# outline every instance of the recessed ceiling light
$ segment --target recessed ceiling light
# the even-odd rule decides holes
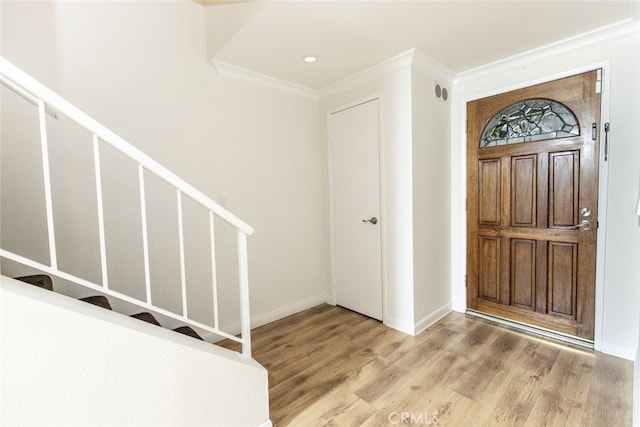
[[[313,55],[308,55],[303,57],[303,61],[307,63],[314,63],[318,60],[317,56]]]

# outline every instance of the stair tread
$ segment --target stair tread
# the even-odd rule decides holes
[[[176,332],[204,341],[203,339],[195,330],[188,326],[182,326],[174,329],[172,329]]]
[[[51,277],[47,275],[40,274],[38,275],[32,275],[17,277],[15,279],[53,292],[53,285]]]
[[[95,295],[97,296],[91,296],[83,298],[80,299],[80,300],[109,310],[113,310],[110,304],[108,299],[104,296],[100,295]]]
[[[131,317],[150,323],[158,326],[162,326],[161,325],[157,320],[151,313],[147,312],[142,312],[140,313],[134,314],[129,317]]]
[[[47,275],[40,274],[38,275],[33,275],[17,277],[15,279],[53,292],[53,285],[51,277]],[[86,302],[109,310],[113,310],[109,301],[104,295],[96,295],[87,297],[80,298],[80,301]],[[162,326],[154,316],[148,312],[142,312],[129,316],[158,326]],[[192,328],[188,326],[183,326],[173,329],[173,331],[189,336],[196,339],[204,341],[204,339]]]

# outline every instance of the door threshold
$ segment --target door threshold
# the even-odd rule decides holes
[[[595,345],[592,341],[586,340],[541,328],[509,320],[499,317],[490,315],[473,310],[467,308],[466,314],[493,322],[537,335],[542,336],[574,345],[593,350]]]

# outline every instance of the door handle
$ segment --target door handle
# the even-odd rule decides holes
[[[377,224],[378,221],[376,217],[372,217],[369,219],[363,219],[362,222],[368,222],[374,225]]]
[[[590,229],[592,225],[591,221],[587,220],[588,219],[583,219],[580,223],[572,226],[566,227],[566,229],[574,230],[575,229],[579,229],[588,230]]]

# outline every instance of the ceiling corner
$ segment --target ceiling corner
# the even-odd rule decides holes
[[[439,62],[435,60],[420,50],[421,49],[414,49],[413,64],[440,79],[447,81],[448,83],[452,83],[456,76],[455,72]]]

